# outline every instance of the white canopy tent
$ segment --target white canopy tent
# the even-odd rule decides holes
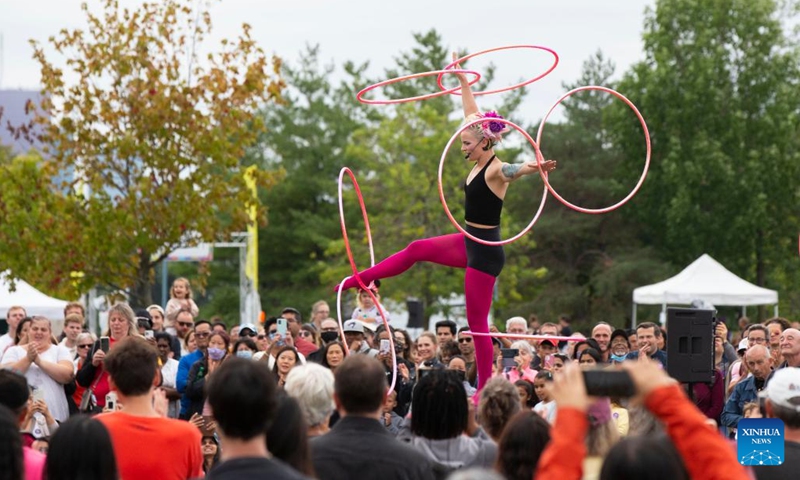
[[[778,316],[778,295],[776,291],[760,287],[741,279],[707,254],[704,254],[675,276],[661,282],[637,288],[633,292],[633,312],[632,323],[635,328],[636,322],[637,304],[662,305],[662,316],[666,314],[667,304],[679,304],[686,305],[699,300],[715,305],[732,306],[775,305],[775,315]]]
[[[55,324],[63,321],[63,310],[67,303],[66,301],[50,297],[46,295],[24,281],[19,279],[15,281],[16,290],[12,292],[10,290],[10,285],[4,273],[0,273],[0,318],[6,318],[8,309],[13,306],[23,306],[29,316],[38,315],[44,316],[54,321],[54,331],[57,325]]]

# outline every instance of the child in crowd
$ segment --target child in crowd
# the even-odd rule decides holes
[[[758,404],[753,402],[748,402],[743,405],[743,418],[763,418]]]
[[[556,416],[556,405],[554,401],[550,396],[545,386],[547,382],[552,382],[553,378],[552,372],[545,370],[541,370],[536,376],[534,383],[534,392],[540,401],[533,407],[533,411],[540,415],[552,425],[554,424]]]
[[[391,390],[386,396],[383,406],[383,421],[384,425],[390,433],[396,436],[400,434],[400,427],[403,420],[394,410],[397,405],[397,394],[395,390]]]
[[[174,280],[173,284],[170,290],[170,299],[167,304],[166,309],[167,329],[173,329],[173,331],[168,332],[174,335],[174,324],[178,313],[182,310],[189,310],[195,318],[199,315],[199,310],[196,304],[192,298],[192,292],[190,282],[185,277],[181,277]]]
[[[538,400],[534,392],[534,386],[528,380],[520,379],[514,383],[520,397],[520,402],[522,410],[527,411],[532,410]]]

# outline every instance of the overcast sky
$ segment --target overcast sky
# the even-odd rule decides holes
[[[553,49],[561,56],[559,66],[547,77],[533,85],[522,111],[533,121],[543,115],[548,107],[563,93],[562,82],[575,82],[585,59],[599,50],[616,63],[618,76],[631,64],[642,59],[641,35],[645,8],[656,0],[515,0],[493,1],[464,0],[457,2],[438,0],[298,0],[278,2],[271,0],[223,0],[212,2],[211,10],[216,36],[235,36],[242,22],[251,23],[254,38],[266,51],[276,53],[286,61],[294,62],[306,44],[320,44],[322,60],[340,65],[346,60],[371,61],[369,73],[377,77],[385,67],[392,65],[398,53],[409,50],[413,44],[412,33],[436,28],[447,46],[472,52],[500,46],[520,44],[544,45]],[[0,88],[36,88],[39,83],[38,67],[31,58],[30,38],[43,41],[63,28],[84,26],[80,5],[83,0],[44,0],[22,1],[0,0],[0,32],[3,36],[3,68]],[[516,50],[485,56],[485,62],[493,62],[497,67],[497,86],[508,85],[540,73],[550,65],[551,57],[528,50]],[[486,63],[476,58],[469,67],[478,70]],[[120,0],[120,4],[129,6],[141,3],[135,0]],[[99,0],[85,0],[94,8],[99,6]]]

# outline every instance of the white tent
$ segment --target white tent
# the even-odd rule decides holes
[[[637,288],[633,292],[633,324],[636,325],[636,308],[637,304],[662,305],[662,315],[666,312],[666,304],[690,304],[694,301],[701,300],[715,305],[730,306],[775,305],[775,315],[777,315],[778,292],[754,285],[738,277],[707,254],[704,254],[675,276],[658,283]]]
[[[10,292],[10,285],[4,273],[0,273],[0,318],[6,318],[7,311],[12,306],[23,306],[29,316],[38,315],[44,316],[54,321],[63,321],[63,310],[67,303],[66,301],[50,297],[41,292],[22,280],[16,280],[15,283],[16,288],[14,292]]]

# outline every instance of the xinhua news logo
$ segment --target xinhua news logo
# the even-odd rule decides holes
[[[748,466],[760,466],[781,465],[784,460],[784,423],[779,419],[770,418],[748,419],[742,418],[738,424],[738,456],[740,464]]]

